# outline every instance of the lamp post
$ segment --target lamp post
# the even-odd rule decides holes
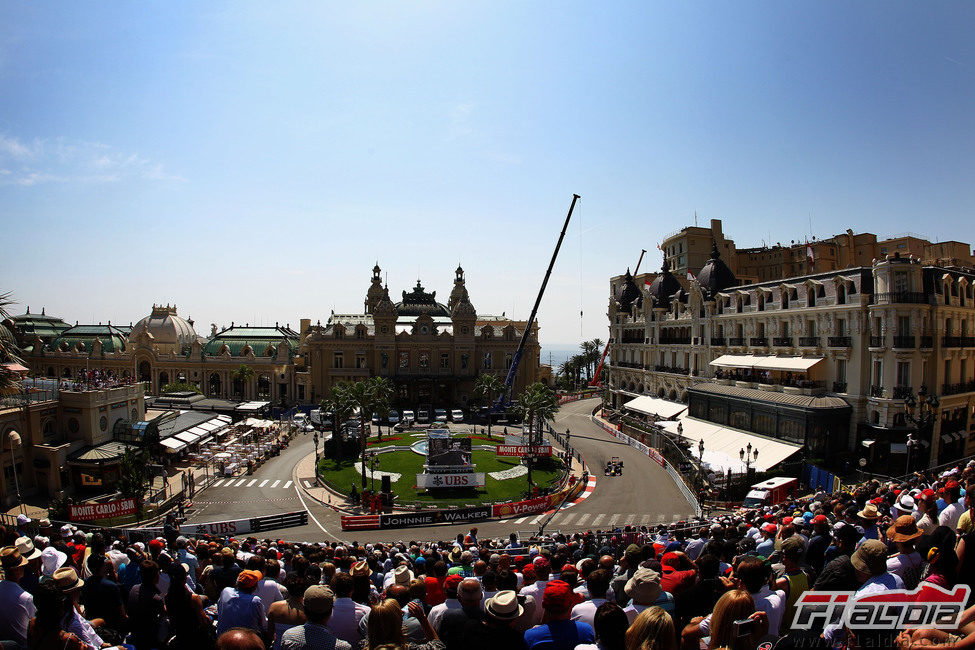
[[[15,489],[20,509],[23,514],[26,514],[26,510],[22,500],[21,494],[19,488],[19,484],[16,466],[16,461],[14,453],[15,449],[21,447],[22,441],[20,434],[15,431],[10,431],[8,434],[8,441],[11,453],[12,472],[14,477]]]
[[[911,457],[913,449],[919,445],[918,440],[914,438],[913,433],[908,433],[906,444],[906,463],[905,472],[910,475],[911,471]]]
[[[753,449],[750,441],[745,448],[740,449],[739,455],[746,468],[745,477],[745,481],[747,482],[750,472],[751,464],[757,461],[759,454],[758,448]]]
[[[371,486],[370,488],[372,493],[375,493],[374,485],[375,479],[375,473],[379,465],[379,457],[377,452],[373,452],[370,457],[369,464],[371,472],[370,474],[371,482]]]
[[[926,386],[922,385],[918,391],[916,396],[909,392],[905,398],[905,415],[915,426],[915,433],[919,434],[916,439],[908,435],[907,464],[906,472],[910,472],[911,441],[913,440],[915,448],[925,436],[930,437],[930,432],[933,428],[940,402],[937,396],[927,392]]]
[[[314,434],[313,438],[315,457],[315,461],[316,473],[317,471],[319,457],[318,453],[318,449],[319,437],[317,429]]]

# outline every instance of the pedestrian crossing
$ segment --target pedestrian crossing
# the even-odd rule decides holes
[[[578,513],[570,511],[556,513],[547,524],[548,529],[563,527],[572,529],[587,528],[615,528],[627,525],[648,526],[674,522],[686,517],[683,515],[665,513],[653,514],[601,513],[593,515],[593,513]],[[514,525],[525,524],[531,526],[537,525],[551,517],[550,512],[539,515],[531,515],[511,520]]]
[[[232,477],[217,480],[209,487],[218,488],[254,488],[258,489],[265,488],[290,489],[295,483],[291,480],[285,481],[281,479],[261,479],[246,477]],[[306,487],[310,487],[310,483],[306,480],[304,483]]]

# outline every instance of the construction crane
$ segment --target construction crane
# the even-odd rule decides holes
[[[592,380],[587,384],[591,387],[603,387],[600,379],[601,373],[609,348],[613,341],[612,337],[608,338],[607,343],[601,356],[599,364],[595,371]],[[636,277],[643,258],[646,252],[646,249],[642,249],[639,259],[633,274],[634,279]]]
[[[506,377],[503,391],[492,407],[492,412],[498,412],[510,405],[510,395],[523,352],[531,332],[533,323],[536,317],[540,302],[544,293],[557,257],[576,203],[581,196],[574,194],[553,254],[523,333],[518,347],[513,355],[512,362]]]

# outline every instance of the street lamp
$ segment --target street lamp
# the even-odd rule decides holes
[[[919,445],[919,441],[915,439],[912,433],[908,433],[906,443],[906,454],[907,452],[905,472],[909,474],[911,471],[911,458],[912,450]]]
[[[751,464],[758,461],[759,451],[756,447],[753,452],[752,444],[749,442],[746,448],[740,449],[739,455],[741,460],[745,463],[746,469],[746,477],[750,470]]]
[[[8,433],[8,440],[11,452],[12,472],[14,477],[16,494],[20,507],[21,513],[26,514],[26,510],[20,493],[16,465],[16,461],[14,453],[14,449],[21,447],[22,441],[20,434],[13,430]]]
[[[374,484],[375,480],[375,472],[379,465],[379,457],[377,452],[373,452],[370,456],[369,464],[371,472],[370,474],[371,482],[371,492],[375,493],[375,488]]]
[[[702,437],[699,442],[698,448],[699,452],[699,456],[703,464],[703,455],[705,448],[705,444]]]
[[[316,430],[313,437],[315,456],[315,463],[316,471],[317,473],[318,462],[319,458],[318,451],[318,446],[319,440],[318,431]]]
[[[926,437],[930,437],[930,429],[933,428],[940,402],[937,396],[927,392],[926,386],[922,385],[918,391],[916,396],[909,392],[905,398],[905,415],[915,426],[915,432],[919,435],[917,440],[908,435],[908,446],[913,439],[915,447]],[[908,464],[906,472],[910,472],[910,445],[908,451]]]

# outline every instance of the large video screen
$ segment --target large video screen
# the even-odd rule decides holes
[[[465,466],[471,464],[472,452],[471,438],[428,438],[427,464],[432,467],[451,466]]]

